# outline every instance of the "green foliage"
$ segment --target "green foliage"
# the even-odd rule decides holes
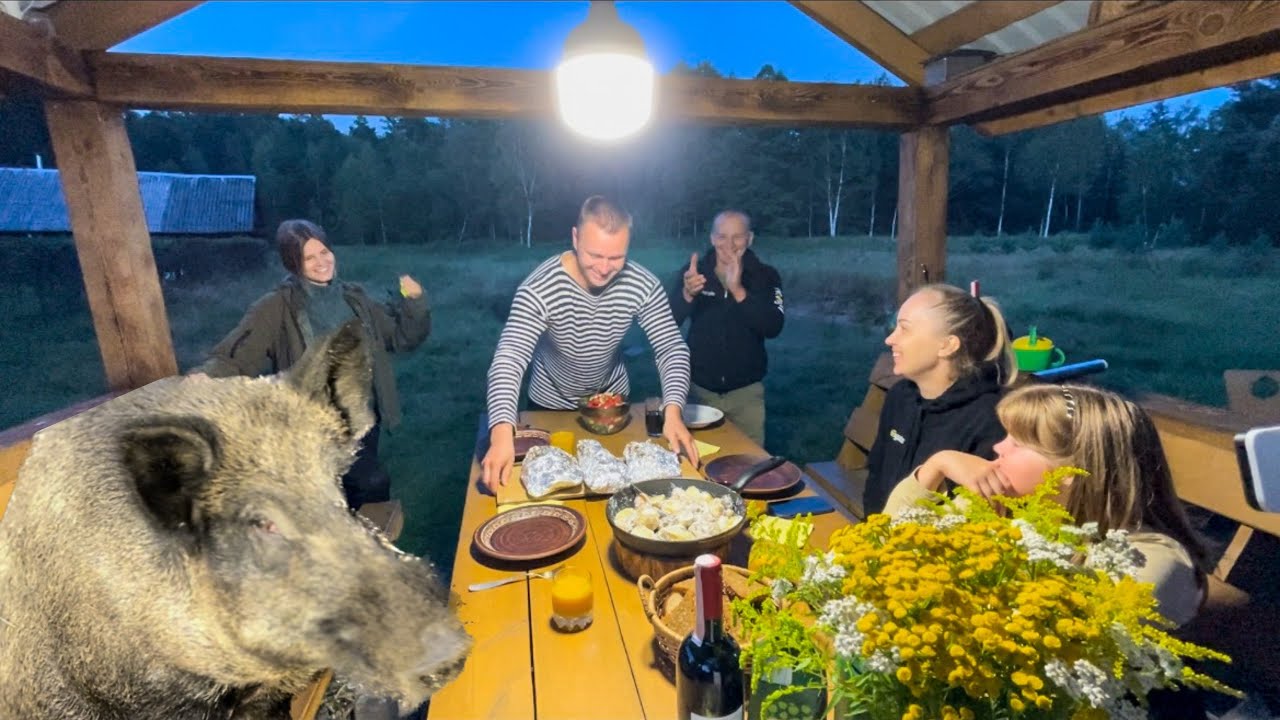
[[[1115,233],[1114,242],[1116,249],[1124,253],[1135,254],[1153,249],[1149,243],[1146,228],[1136,223],[1118,229]]]
[[[1159,247],[1178,248],[1191,246],[1193,243],[1190,231],[1185,221],[1180,217],[1175,216],[1159,227],[1157,234],[1158,239],[1156,243]]]
[[[1087,243],[1089,247],[1095,250],[1100,250],[1110,248],[1116,246],[1116,234],[1115,230],[1112,226],[1101,219],[1097,219],[1091,229],[1088,238]]]
[[[1049,247],[1054,253],[1062,255],[1069,254],[1077,248],[1080,242],[1080,238],[1078,235],[1064,234],[1058,234],[1049,238],[1048,243]]]

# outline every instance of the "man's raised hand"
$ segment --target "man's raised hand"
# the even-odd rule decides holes
[[[683,286],[682,290],[683,296],[686,302],[692,302],[697,295],[701,292],[706,283],[706,278],[698,270],[697,265],[698,257],[696,253],[691,254],[689,267],[683,275]]]

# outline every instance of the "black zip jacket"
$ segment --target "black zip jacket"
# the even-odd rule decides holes
[[[867,514],[881,512],[892,489],[934,453],[944,450],[956,450],[994,460],[993,446],[1006,436],[1006,432],[999,422],[995,409],[1002,394],[995,365],[986,364],[975,374],[957,381],[940,396],[931,400],[923,399],[915,382],[905,379],[898,382],[888,392],[882,409],[876,438],[868,459],[868,474],[864,494],[864,507]]]
[[[691,354],[691,379],[697,385],[715,392],[728,392],[762,380],[767,371],[767,355],[763,341],[778,336],[785,322],[780,276],[775,269],[761,262],[751,249],[747,249],[742,258],[742,284],[748,295],[739,303],[728,293],[715,274],[715,250],[704,252],[698,264],[699,271],[707,278],[706,285],[692,303],[685,301],[682,293],[683,277],[687,265],[678,272],[675,285],[668,292],[674,318],[678,326],[690,317],[687,339]]]

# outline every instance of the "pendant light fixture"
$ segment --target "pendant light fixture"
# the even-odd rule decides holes
[[[643,41],[636,29],[621,20],[613,1],[592,1],[586,20],[568,35],[562,59],[555,72],[555,83],[559,110],[562,120],[573,130],[592,139],[607,141],[620,139],[639,131],[652,116],[655,79],[653,67],[646,55]]]

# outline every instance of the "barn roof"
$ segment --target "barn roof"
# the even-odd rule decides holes
[[[139,186],[149,232],[160,234],[219,234],[252,231],[254,217],[255,176],[242,175],[194,175],[170,173],[138,172]],[[0,168],[0,232],[71,232],[71,225],[57,170],[26,168]]]

